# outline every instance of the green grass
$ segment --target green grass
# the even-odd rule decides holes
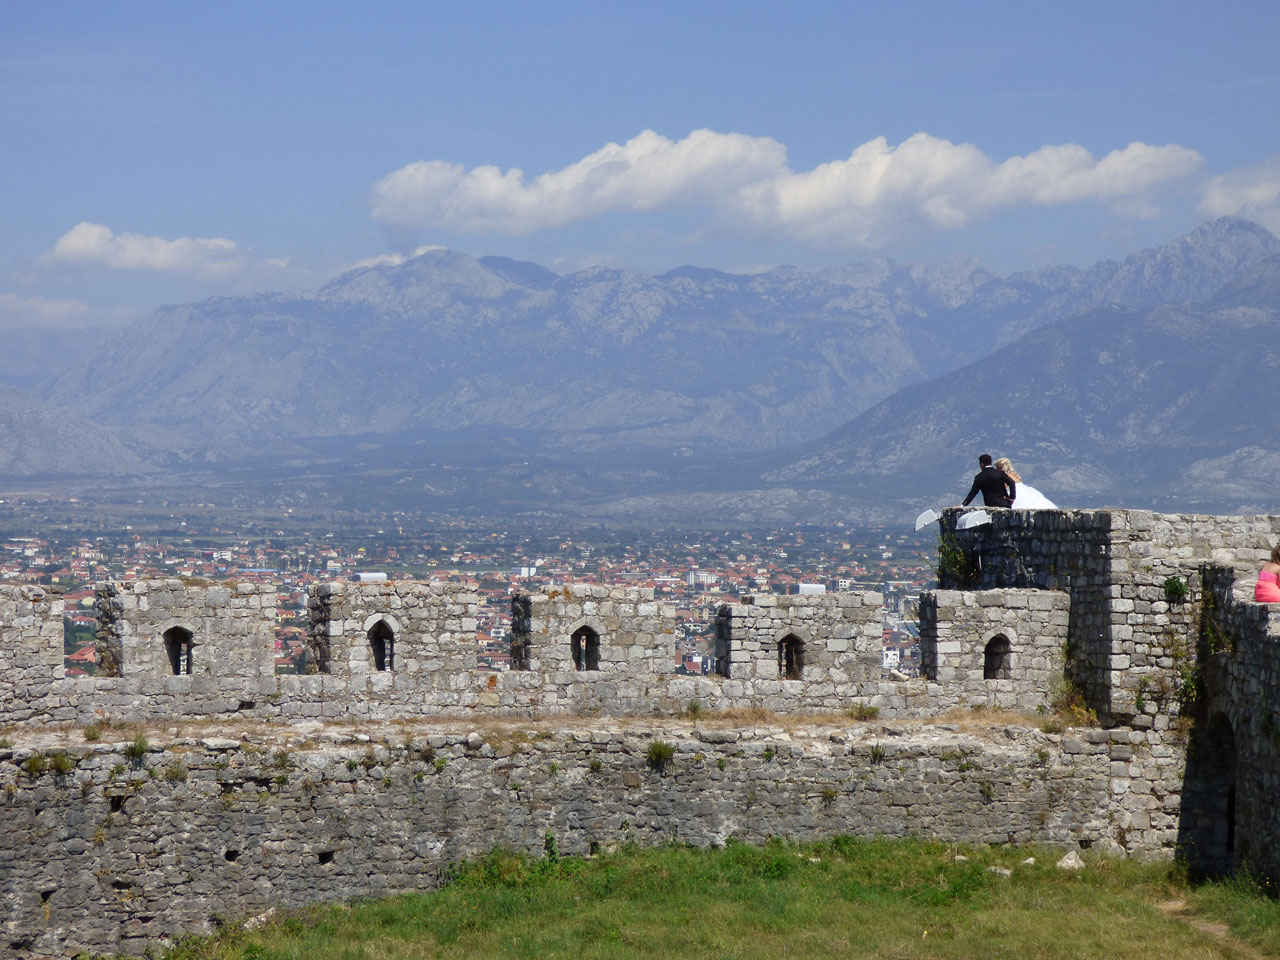
[[[169,955],[177,960],[464,958],[707,958],[713,960],[768,958],[1034,958],[1156,960],[1215,957],[1280,956],[1280,907],[1255,885],[1239,882],[1192,888],[1174,866],[1094,859],[1078,875],[1056,870],[1057,851],[1029,848],[969,848],[917,841],[840,840],[796,847],[778,843],[759,848],[736,844],[708,852],[681,847],[626,851],[586,860],[550,856],[541,860],[497,852],[459,869],[454,880],[439,892],[297,912],[251,932],[233,926],[212,939],[183,941]],[[1230,924],[1233,933],[1222,937],[1159,910],[1159,902],[1184,898],[1198,921]],[[989,871],[990,865],[1013,870],[1008,878]]]
[[[1237,877],[1223,881],[1205,884],[1194,889],[1187,899],[1199,919],[1227,925],[1232,936],[1251,944],[1267,955],[1280,956],[1280,892],[1270,880],[1256,880],[1246,877]]]

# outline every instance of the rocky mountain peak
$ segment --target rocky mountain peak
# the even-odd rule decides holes
[[[367,302],[392,310],[412,310],[423,305],[454,298],[481,299],[498,299],[505,295],[513,285],[508,279],[476,260],[455,250],[429,250],[400,264],[383,264],[359,269],[342,275],[321,288],[317,295],[329,299]]]
[[[1205,299],[1254,264],[1280,253],[1280,240],[1260,225],[1237,217],[1224,217],[1206,223],[1187,234],[1161,246],[1140,251],[1123,262],[1107,285],[1103,302],[1118,303],[1136,307],[1149,307],[1161,302],[1175,302]]]

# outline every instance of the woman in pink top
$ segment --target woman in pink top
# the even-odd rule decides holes
[[[1259,602],[1280,602],[1280,543],[1272,548],[1270,561],[1264,564],[1259,574],[1255,589],[1255,600]]]

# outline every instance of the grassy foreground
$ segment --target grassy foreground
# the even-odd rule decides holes
[[[521,857],[499,852],[461,868],[453,882],[438,892],[294,913],[253,931],[230,927],[215,938],[185,941],[168,954],[175,959],[364,958],[706,958],[737,960],[760,958],[1052,958],[1124,960],[1280,956],[1280,905],[1252,884],[1237,882],[1192,887],[1172,865],[1089,859],[1085,871],[1073,874],[1055,868],[1059,852],[1034,848],[974,848],[918,841],[873,841],[842,838],[818,844],[696,850],[680,847],[622,851],[589,860]],[[1185,901],[1180,913],[1168,902]]]

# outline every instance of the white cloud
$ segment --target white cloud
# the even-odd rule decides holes
[[[1174,145],[1156,147],[1136,142],[1098,159],[1079,145],[1045,146],[1029,154],[996,163],[975,146],[916,134],[894,149],[881,137],[857,147],[848,160],[830,162],[805,173],[786,172],[741,192],[739,213],[750,223],[808,241],[850,240],[860,246],[875,246],[910,224],[954,230],[1001,209],[1022,206],[1052,206],[1085,202],[1109,203],[1125,214],[1150,215],[1149,191],[1159,184],[1192,174],[1202,162],[1197,152]]]
[[[394,226],[451,228],[464,232],[522,234],[607,214],[702,206],[723,222],[764,235],[826,244],[876,246],[908,225],[955,229],[1003,208],[1105,202],[1126,215],[1150,215],[1150,190],[1196,171],[1202,160],[1198,152],[1175,145],[1154,146],[1136,142],[1096,159],[1086,148],[1072,144],[1043,147],[1027,155],[996,162],[972,144],[956,144],[920,132],[893,148],[881,137],[858,146],[847,159],[831,161],[799,174],[787,167],[785,146],[772,139],[699,130],[676,142],[648,130],[622,145],[612,143],[578,162],[527,181],[522,170],[483,166],[470,169],[441,161],[417,161],[387,175],[373,185],[372,216]]]
[[[482,166],[466,171],[462,166],[440,161],[415,162],[385,176],[373,185],[372,216],[387,223],[408,226],[436,225],[465,231],[523,234],[613,212],[641,212],[688,201],[708,203],[772,174],[785,165],[785,147],[771,139],[698,130],[678,142],[647,130],[623,144],[610,143],[594,153],[558,171],[542,174],[526,185],[522,170]]]
[[[77,299],[53,299],[41,297],[22,297],[12,294],[0,293],[0,322],[7,326],[33,326],[37,325],[54,326],[71,324],[89,313],[88,305]]]
[[[181,237],[171,240],[159,237],[128,233],[115,234],[107,226],[82,221],[66,233],[41,258],[42,263],[56,265],[100,266],[115,270],[142,271],[195,276],[207,280],[223,279],[241,272],[247,266],[247,258],[232,240],[224,238],[203,238]]]
[[[397,266],[411,259],[435,250],[443,250],[447,248],[437,245],[423,245],[416,248],[413,252],[408,254],[396,253],[386,253],[360,259],[346,266],[343,272],[357,269],[385,265]]]
[[[1210,179],[1204,187],[1200,207],[1201,213],[1209,217],[1236,215],[1252,219],[1276,233],[1280,233],[1280,157],[1274,157],[1262,165],[1238,169]]]

